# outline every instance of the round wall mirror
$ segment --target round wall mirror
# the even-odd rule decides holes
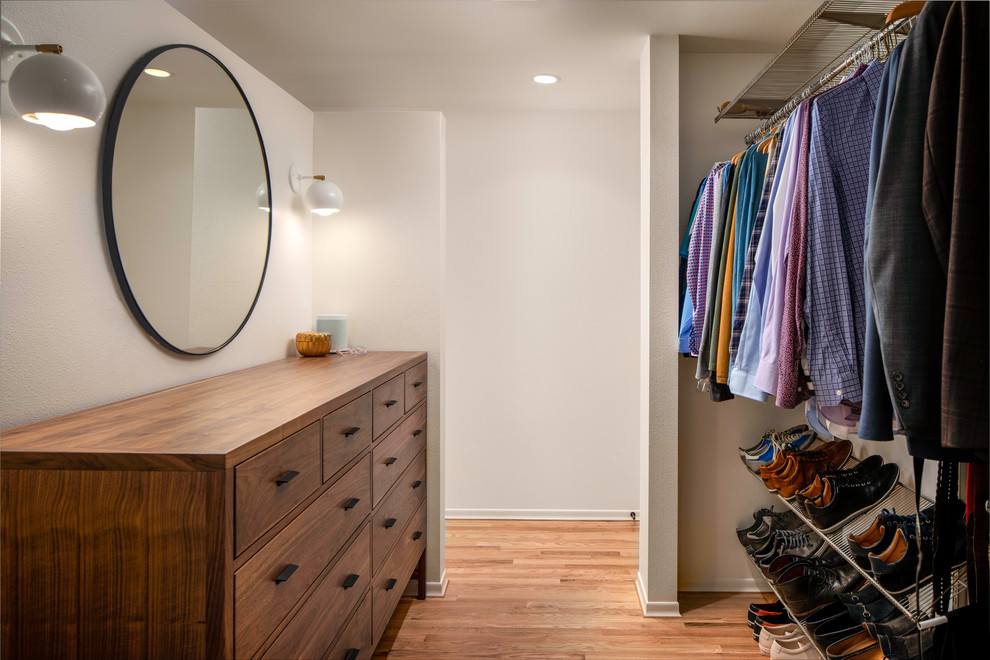
[[[260,293],[268,261],[271,234],[270,181],[263,140],[250,104],[229,70],[214,55],[192,45],[171,45],[155,49],[140,59],[127,74],[109,117],[103,150],[102,183],[105,228],[110,256],[123,296],[139,324],[164,347],[180,353],[198,355],[215,352],[230,342],[246,324]]]

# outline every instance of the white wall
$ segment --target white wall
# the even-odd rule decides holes
[[[635,111],[576,111],[448,112],[447,342],[448,346],[447,511],[449,517],[623,518],[638,508],[638,206],[637,117]]]
[[[328,217],[314,216],[312,253],[313,265],[312,317],[308,324],[315,327],[316,313],[348,313],[348,344],[376,350],[424,350],[429,352],[428,373],[428,578],[433,594],[443,589],[444,511],[444,390],[445,386],[444,299],[445,247],[445,123],[439,112],[322,112],[315,115],[313,174],[322,174],[342,188],[344,199],[343,211]]]
[[[294,333],[310,326],[311,287],[310,220],[289,192],[286,171],[293,160],[308,167],[312,157],[312,113],[164,2],[4,2],[3,12],[30,42],[57,42],[96,72],[112,100],[127,69],[148,50],[167,43],[189,43],[208,49],[230,68],[252,103],[266,143],[272,175],[275,218],[271,257],[266,282],[253,315],[243,332],[224,351],[205,357],[188,358],[163,350],[140,329],[121,297],[107,252],[98,190],[100,153],[106,115],[96,128],[60,133],[17,119],[7,93],[3,91],[2,222],[0,343],[0,400],[5,428],[259,364],[291,354]]]
[[[671,376],[676,368],[677,306],[677,283],[678,261],[675,235],[678,222],[678,179],[672,174],[679,169],[678,95],[671,92],[678,89],[680,40],[678,36],[654,35],[645,40],[640,63],[640,100],[642,198],[640,208],[640,298],[642,335],[640,349],[640,392],[645,410],[639,419],[640,495],[642,514],[639,537],[640,552],[637,588],[645,616],[679,616],[677,587],[678,501],[678,417],[676,413],[679,394],[676,382]]]

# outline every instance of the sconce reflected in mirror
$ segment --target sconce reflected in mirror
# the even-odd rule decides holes
[[[93,71],[80,62],[62,53],[62,46],[58,44],[25,45],[19,30],[5,17],[0,22],[0,51],[5,75],[9,76],[7,83],[11,102],[20,116],[29,122],[42,124],[54,130],[63,131],[94,126],[102,116],[106,106],[106,96],[102,84]]]
[[[270,200],[266,183],[262,182],[256,190],[255,196],[258,209],[266,212],[270,212]]]
[[[298,193],[301,189],[303,180],[314,180],[307,190],[304,196],[308,209],[313,213],[323,216],[328,216],[341,210],[343,203],[343,194],[339,187],[331,182],[326,181],[324,175],[303,176],[299,172],[295,164],[291,164],[289,174],[290,186],[293,192]]]

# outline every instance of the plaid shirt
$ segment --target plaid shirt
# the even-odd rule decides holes
[[[712,169],[703,186],[698,212],[694,221],[688,250],[687,279],[687,290],[691,299],[693,310],[693,323],[689,343],[689,348],[691,355],[697,356],[701,342],[706,308],[706,289],[712,237],[715,215],[715,189],[719,173],[727,163],[719,163]]]

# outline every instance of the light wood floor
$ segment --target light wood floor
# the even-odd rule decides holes
[[[373,658],[380,660],[501,658],[512,659],[636,660],[728,657],[754,660],[763,658],[745,622],[748,604],[763,598],[760,594],[680,593],[681,618],[643,618],[636,591],[638,531],[635,522],[477,521],[453,520],[447,522],[446,570],[450,581],[444,598],[403,599]]]

